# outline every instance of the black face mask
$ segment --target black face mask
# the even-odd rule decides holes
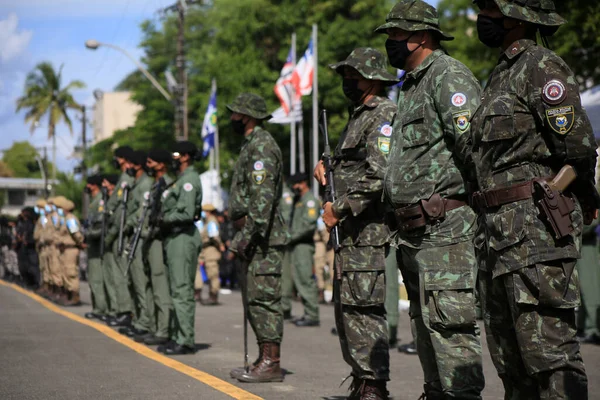
[[[493,18],[483,15],[478,15],[477,23],[478,39],[485,45],[492,48],[497,48],[501,47],[503,43],[508,30],[504,28],[504,17],[497,18]]]
[[[156,175],[156,170],[152,168],[147,168],[146,171],[148,175],[148,176],[153,177],[157,176]]]
[[[402,41],[387,39],[385,45],[389,60],[391,65],[396,68],[400,69],[404,69],[408,58],[412,53],[418,49],[418,47],[411,51],[408,48],[408,41],[414,34],[413,32],[409,37]]]
[[[344,78],[343,81],[343,91],[346,97],[354,103],[360,103],[363,97],[364,92],[358,88],[358,80],[354,79]]]
[[[113,167],[116,169],[120,169],[121,167],[119,162],[117,158],[113,158],[112,163]]]
[[[84,189],[84,193],[89,194],[87,195],[91,194],[92,191],[91,190],[89,187],[85,187]]]
[[[299,188],[292,188],[292,190],[294,194],[295,198],[299,198],[301,195],[301,189]]]
[[[231,123],[232,128],[235,133],[244,135],[243,134],[245,133],[245,125],[242,120],[243,119],[238,120],[232,120]]]
[[[135,177],[138,170],[132,167],[126,169],[126,174],[132,177]]]
[[[171,162],[171,167],[173,171],[178,172],[180,168],[181,164],[181,163],[180,159],[173,159]]]

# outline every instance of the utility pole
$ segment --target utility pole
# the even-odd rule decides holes
[[[86,162],[87,146],[87,139],[86,135],[87,121],[86,106],[82,105],[81,109],[82,113],[82,153],[81,170],[82,180],[85,184],[87,181],[87,166]],[[89,204],[89,196],[86,191],[84,191],[82,201],[82,215],[83,219],[87,219]]]
[[[42,161],[43,166],[44,186],[44,190],[45,198],[46,200],[49,196],[50,190],[49,192],[48,183],[49,185],[48,178],[47,164],[48,160],[47,152],[47,148],[45,145],[43,148],[43,163]]]

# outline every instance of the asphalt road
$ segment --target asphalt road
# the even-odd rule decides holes
[[[331,335],[330,330],[333,325],[333,307],[321,306],[321,326],[317,328],[298,328],[286,322],[281,364],[288,372],[284,383],[262,384],[243,384],[229,378],[229,369],[243,365],[243,332],[240,293],[221,296],[222,305],[217,307],[196,307],[196,339],[198,351],[195,355],[173,357],[176,361],[212,376],[199,380],[181,372],[182,368],[168,364],[169,358],[153,359],[91,327],[58,314],[11,287],[0,285],[0,400],[53,399],[232,399],[222,391],[241,389],[236,398],[252,398],[245,391],[265,399],[303,400],[310,399],[336,400],[345,398],[350,380],[340,387],[342,381],[350,372],[342,359],[337,337]],[[422,374],[417,357],[392,351],[390,392],[395,400],[417,399],[421,393]],[[584,345],[583,352],[590,382],[590,399],[600,399],[600,346]],[[484,347],[484,368],[486,379],[485,400],[503,399],[503,389]],[[64,309],[80,316],[90,310],[88,284],[82,283],[83,306]],[[399,335],[403,342],[411,340],[406,315],[401,316]],[[250,340],[250,357],[253,361],[258,353],[253,336]],[[294,303],[294,314],[302,314],[301,304]]]

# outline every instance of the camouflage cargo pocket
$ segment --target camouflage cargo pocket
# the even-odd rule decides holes
[[[385,299],[385,275],[384,271],[370,271],[366,272],[351,272],[343,274],[341,288],[341,300],[342,304],[356,306],[372,306],[384,304]]]
[[[439,327],[451,329],[475,323],[476,318],[474,288],[475,284],[474,272],[470,267],[463,270],[436,272],[425,272],[424,277],[424,287],[427,298],[430,324],[433,327]]]
[[[526,200],[518,203],[513,203],[502,208],[502,212],[495,213],[487,216],[487,228],[489,239],[489,247],[495,251],[499,252],[522,241],[525,237],[525,216],[528,211],[527,206],[530,200]]]
[[[575,261],[556,260],[523,268],[512,274],[513,288],[515,301],[520,304],[535,305],[546,307],[567,309],[578,307],[581,303],[578,274]]]
[[[282,270],[283,256],[283,252],[271,250],[266,253],[258,252],[255,254],[250,264],[249,269],[255,276],[262,275],[281,275]]]

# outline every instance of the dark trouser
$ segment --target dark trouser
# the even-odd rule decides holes
[[[584,400],[588,398],[587,379],[576,334],[574,309],[579,303],[578,275],[575,266],[576,260],[558,260],[534,265],[493,278],[491,272],[479,271],[481,296],[487,340],[492,359],[505,388],[505,399],[516,400],[542,399],[547,400]]]
[[[37,252],[34,248],[22,246],[19,250],[18,255],[18,259],[19,271],[22,280],[25,285],[29,287],[38,287],[40,279],[40,275]]]

